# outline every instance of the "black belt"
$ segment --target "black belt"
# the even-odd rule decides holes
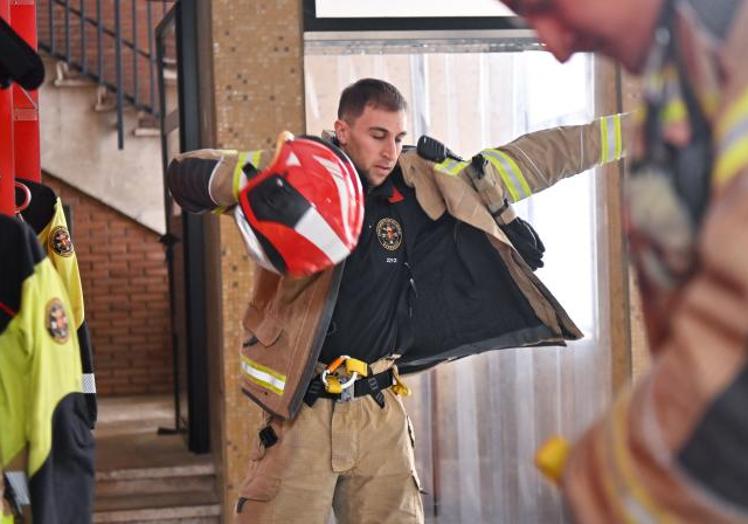
[[[380,407],[384,408],[384,396],[382,391],[394,385],[394,375],[391,368],[385,371],[368,377],[360,378],[354,382],[352,398],[356,398],[371,395]],[[305,394],[304,401],[308,406],[312,407],[318,398],[327,398],[335,400],[342,400],[343,394],[335,394],[327,392],[319,376],[317,376],[311,382]]]

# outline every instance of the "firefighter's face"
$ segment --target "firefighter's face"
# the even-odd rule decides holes
[[[503,2],[526,19],[539,35],[540,39],[558,60],[564,62],[575,52],[595,51],[600,52],[621,62],[630,71],[639,72],[642,68],[652,41],[654,29],[664,0],[507,0]]]
[[[403,145],[403,141],[406,134],[405,127],[406,115],[404,111],[393,111],[367,104],[359,117],[335,121],[335,127],[336,135],[341,146],[371,187],[379,186],[389,175],[395,167]]]

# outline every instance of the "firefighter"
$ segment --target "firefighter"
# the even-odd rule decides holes
[[[705,523],[748,522],[748,243],[748,70],[745,66],[745,53],[748,48],[748,3],[743,0],[517,0],[505,2],[534,25],[548,49],[562,61],[576,51],[598,50],[613,57],[634,73],[644,73],[644,104],[639,135],[632,148],[633,159],[627,192],[631,251],[637,263],[650,346],[654,356],[654,366],[636,386],[618,398],[610,412],[574,446],[563,470],[562,488],[578,522],[682,522]]]
[[[414,462],[412,429],[399,396],[409,393],[399,374],[428,368],[447,360],[489,350],[520,346],[559,345],[583,335],[538,278],[501,228],[514,220],[510,203],[528,197],[569,176],[624,156],[623,119],[619,114],[586,125],[557,128],[526,135],[505,146],[485,149],[467,162],[452,155],[433,155],[433,148],[404,148],[406,104],[397,88],[381,80],[363,79],[346,88],[341,95],[334,135],[325,136],[328,143],[338,146],[357,168],[365,197],[363,227],[357,246],[343,262],[301,279],[284,276],[282,250],[273,246],[272,231],[251,228],[257,217],[250,201],[271,202],[275,199],[256,195],[253,180],[284,168],[273,162],[273,152],[203,150],[180,155],[168,166],[167,182],[175,198],[184,209],[195,212],[232,209],[253,257],[269,270],[261,270],[243,323],[246,332],[241,353],[243,392],[264,409],[264,421],[251,443],[252,457],[236,508],[239,522],[324,522],[332,507],[339,522],[424,522],[423,510]],[[338,199],[333,195],[318,195],[309,204],[317,210]],[[306,221],[276,218],[265,210],[272,223],[294,224],[297,234]],[[288,165],[310,165],[312,158],[289,157]],[[307,257],[305,250],[292,253],[289,257]]]
[[[94,478],[93,441],[86,412],[81,413],[82,373],[80,353],[70,300],[62,280],[50,261],[43,253],[31,228],[15,218],[0,215],[0,243],[5,251],[0,263],[3,282],[0,288],[0,422],[0,460],[5,494],[3,518],[9,521],[8,510],[12,509],[36,524],[63,522],[70,523],[91,523]]]

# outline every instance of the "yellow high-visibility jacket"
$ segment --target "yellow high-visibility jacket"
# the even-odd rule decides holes
[[[0,291],[0,467],[24,510],[34,523],[61,522],[90,522],[92,509],[94,473],[93,459],[94,443],[85,413],[80,412],[78,399],[83,396],[81,360],[71,304],[63,282],[48,257],[43,254],[33,231],[25,224],[13,218],[0,215],[0,244],[5,249],[0,261],[0,271],[3,281]]]

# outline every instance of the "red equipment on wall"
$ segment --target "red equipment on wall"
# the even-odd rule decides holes
[[[15,177],[37,181],[41,181],[38,94],[37,90],[28,91],[14,83],[10,88],[0,89],[0,212],[6,214],[14,214],[16,210],[15,205]],[[36,51],[37,45],[36,12],[36,0],[0,0],[0,17],[27,43]]]

